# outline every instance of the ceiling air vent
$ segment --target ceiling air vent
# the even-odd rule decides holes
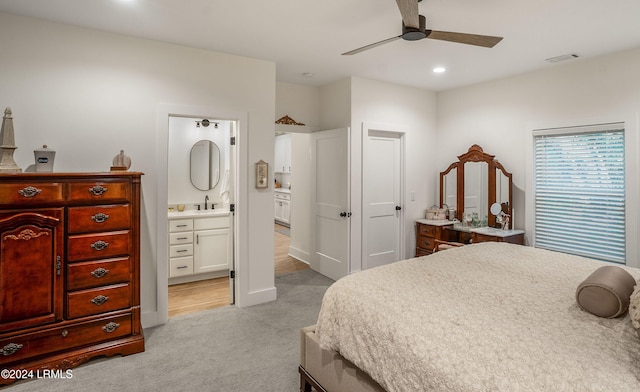
[[[567,54],[559,56],[546,59],[545,61],[553,63],[561,62],[563,61],[575,59],[580,57],[579,55],[575,53],[570,53],[572,54]]]

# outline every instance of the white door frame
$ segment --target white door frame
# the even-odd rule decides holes
[[[233,235],[234,240],[233,251],[236,275],[235,294],[235,301],[237,306],[241,307],[248,294],[248,244],[241,239],[248,238],[248,221],[246,208],[248,196],[247,188],[249,181],[247,163],[248,149],[246,141],[248,136],[248,113],[219,109],[212,106],[198,106],[171,104],[159,104],[157,112],[157,134],[156,157],[157,176],[156,201],[157,208],[156,215],[156,246],[155,253],[157,278],[156,283],[156,300],[157,308],[153,311],[142,313],[142,325],[159,325],[167,323],[168,319],[168,218],[167,214],[168,198],[168,150],[169,116],[185,117],[214,118],[224,120],[237,121],[238,126],[236,134],[235,174],[232,181],[233,197],[230,202],[235,202],[236,208]]]
[[[405,192],[404,190],[406,181],[405,176],[406,171],[405,146],[405,132],[402,131],[403,127],[395,125],[363,122],[361,138],[362,142],[362,182],[361,186],[362,192],[362,196],[361,205],[363,210],[361,216],[361,235],[362,241],[361,258],[361,268],[364,269],[364,259],[367,254],[367,238],[368,233],[365,219],[367,214],[365,212],[366,207],[365,190],[367,189],[366,180],[364,173],[367,167],[367,156],[366,152],[369,136],[372,132],[381,137],[398,138],[400,142],[400,190],[399,201],[402,208],[398,221],[399,229],[398,248],[399,256],[399,260],[405,259],[405,234],[404,223],[406,207]]]

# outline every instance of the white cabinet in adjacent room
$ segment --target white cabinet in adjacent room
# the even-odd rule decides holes
[[[275,145],[274,168],[274,172],[279,173],[288,173],[292,171],[291,156],[291,134],[283,134],[275,137]]]
[[[275,220],[279,223],[290,225],[290,193],[276,190],[274,193],[275,195]]]

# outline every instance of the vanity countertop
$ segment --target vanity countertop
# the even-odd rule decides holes
[[[513,229],[509,230],[503,230],[498,228],[486,227],[479,228],[473,228],[469,231],[480,234],[498,237],[508,237],[516,235],[523,234],[524,230]]]
[[[211,210],[186,210],[181,212],[177,211],[168,211],[168,219],[200,218],[213,217],[218,217],[229,216],[229,210],[225,209],[215,209]]]
[[[435,226],[440,226],[453,225],[455,221],[441,220],[421,219],[417,219],[416,221],[420,223]]]

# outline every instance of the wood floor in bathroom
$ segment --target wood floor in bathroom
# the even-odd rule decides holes
[[[230,301],[229,280],[226,276],[222,278],[212,279],[169,286],[168,297],[169,295],[169,317],[171,317],[224,306],[228,306]],[[274,223],[274,253],[275,275],[277,276],[299,271],[309,268],[308,264],[303,263],[288,255],[288,251],[290,244],[290,237],[280,232],[286,231],[286,227]]]

